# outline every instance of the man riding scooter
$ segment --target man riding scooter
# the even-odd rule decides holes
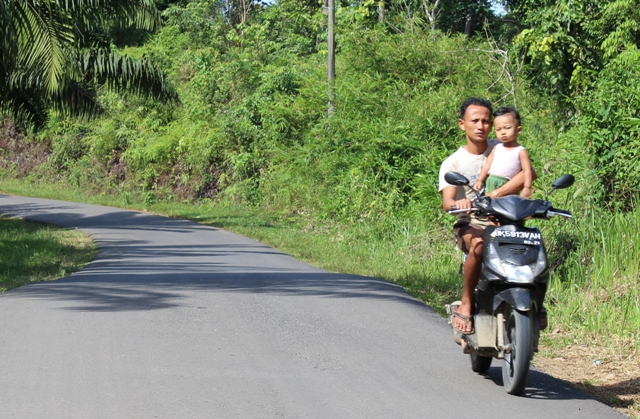
[[[460,106],[459,128],[465,132],[466,143],[443,162],[439,172],[439,190],[442,195],[444,211],[449,211],[453,208],[469,210],[472,206],[471,200],[474,196],[474,192],[461,186],[453,186],[445,181],[444,176],[447,172],[457,172],[466,177],[473,186],[477,180],[483,166],[493,147],[499,142],[495,139],[486,140],[492,128],[492,106],[489,101],[478,98],[469,98]],[[467,256],[464,263],[463,292],[461,303],[453,313],[453,328],[464,334],[470,334],[474,332],[472,319],[474,290],[477,284],[482,261],[483,247],[483,235],[485,227],[491,223],[478,219],[474,214],[464,213],[459,214],[454,225],[454,231],[460,247]],[[487,195],[494,198],[518,193],[524,187],[524,175],[521,171],[505,184]],[[537,177],[534,170],[533,179]]]

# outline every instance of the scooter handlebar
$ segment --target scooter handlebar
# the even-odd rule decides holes
[[[558,215],[567,218],[572,218],[572,214],[570,211],[557,209],[550,209],[550,210],[546,212],[549,217]]]
[[[452,205],[450,211],[449,209],[448,214],[455,215],[453,214],[467,213],[470,211],[472,212],[477,210],[479,208],[474,207],[467,209],[458,209],[456,206]]]

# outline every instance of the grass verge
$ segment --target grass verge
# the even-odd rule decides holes
[[[80,231],[68,230],[55,227],[12,218],[0,217],[0,251],[3,255],[0,259],[0,293],[30,283],[59,279],[66,276],[80,269],[90,262],[95,255],[95,247],[89,237]]]

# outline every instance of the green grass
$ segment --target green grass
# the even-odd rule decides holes
[[[95,255],[95,248],[90,238],[85,234],[78,231],[61,229],[56,227],[10,218],[0,217],[0,292],[31,283],[52,280],[64,277],[80,269],[92,260]]]
[[[569,256],[559,276],[550,284],[549,299],[553,303],[553,313],[559,328],[564,329],[573,340],[576,334],[585,339],[595,341],[606,345],[623,346],[640,355],[640,209],[628,213],[606,214],[587,214],[575,222],[576,229],[575,236],[580,238],[581,242]]]

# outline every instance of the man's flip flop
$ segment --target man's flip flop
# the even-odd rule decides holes
[[[456,310],[451,314],[455,317],[459,317],[458,318],[464,321],[465,327],[472,325],[472,319],[473,318],[463,315]],[[452,318],[452,326],[456,331],[466,335],[470,335],[475,333],[475,331],[473,327],[471,327],[471,331],[467,331],[461,330],[455,326],[455,320],[454,322]]]

